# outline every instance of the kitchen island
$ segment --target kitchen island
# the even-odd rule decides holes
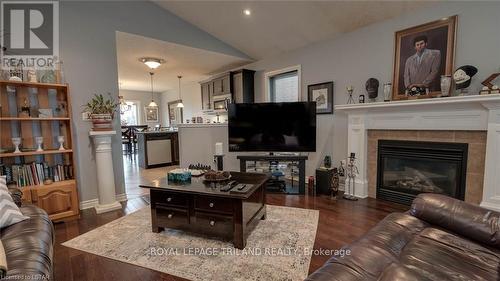
[[[179,164],[179,148],[178,133],[175,131],[146,131],[144,132],[137,132],[137,138],[139,166],[146,169]]]

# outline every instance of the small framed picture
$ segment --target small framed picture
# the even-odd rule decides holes
[[[159,122],[159,120],[158,107],[145,107],[146,122]]]
[[[333,103],[334,105],[333,96],[333,92],[334,82],[325,82],[311,85],[308,85],[308,101],[316,101],[316,110],[317,114],[333,114]]]

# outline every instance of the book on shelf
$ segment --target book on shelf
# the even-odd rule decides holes
[[[50,179],[55,182],[73,179],[73,169],[72,165],[64,165],[58,164],[50,167],[47,162],[39,163],[34,162],[27,164],[13,164],[9,166],[6,164],[0,164],[0,176],[6,175],[7,183],[15,183],[19,187],[38,185],[44,185],[44,180]]]

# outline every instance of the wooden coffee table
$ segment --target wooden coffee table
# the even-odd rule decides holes
[[[169,182],[167,178],[161,178],[148,184],[139,185],[144,188],[150,188],[151,202],[152,232],[159,232],[166,228],[170,228],[193,232],[215,237],[232,240],[235,247],[241,249],[245,248],[247,237],[261,219],[265,219],[266,215],[265,196],[266,198],[265,186],[268,176],[260,173],[251,173],[231,172],[231,180],[235,180],[239,183],[254,185],[244,194],[236,194],[220,191],[221,184],[211,184],[203,181],[203,177],[197,178],[192,178],[191,182],[183,183]]]

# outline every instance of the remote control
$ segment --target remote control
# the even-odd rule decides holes
[[[235,186],[237,185],[237,182],[236,181],[232,181],[230,182],[226,185],[221,187],[219,191],[226,192],[230,190]]]
[[[246,186],[246,184],[242,184],[241,186],[237,188],[239,190],[243,190]]]

